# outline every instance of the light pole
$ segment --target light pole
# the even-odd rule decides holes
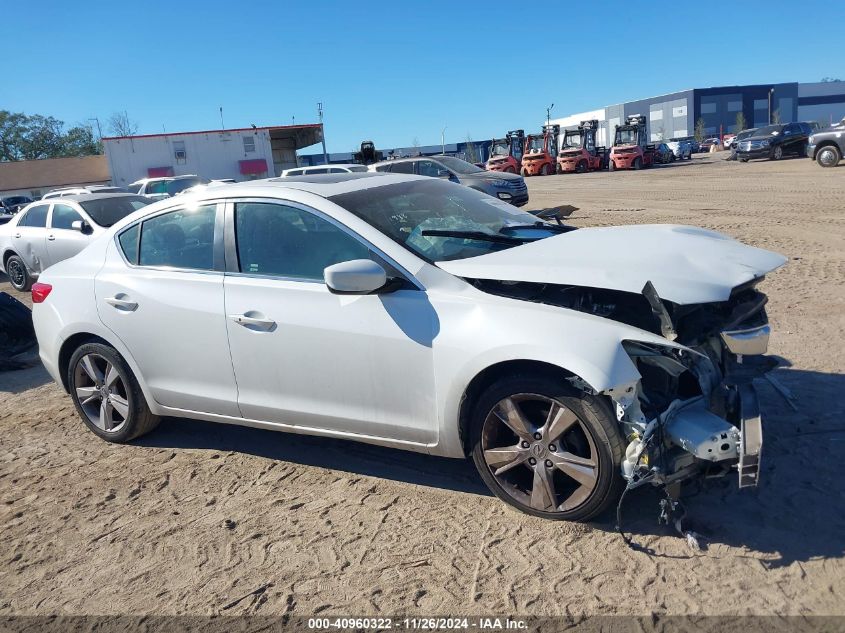
[[[97,129],[98,133],[98,138],[101,139],[102,137],[100,122],[98,118],[94,117],[95,118],[90,118],[87,120],[96,122]]]
[[[445,132],[447,128],[445,125],[441,132],[441,153],[445,155]]]
[[[774,90],[774,88],[770,88],[768,95],[768,124],[772,124],[772,97]]]
[[[550,112],[552,108],[553,110],[554,104],[553,102],[548,108],[547,106],[547,125],[551,124],[550,123]]]
[[[318,102],[317,105],[318,109],[318,113],[321,129],[322,146],[324,159],[324,164],[328,165],[328,158],[326,148],[325,139],[325,135],[323,121],[323,106],[322,102]]]

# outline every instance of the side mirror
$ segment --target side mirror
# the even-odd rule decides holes
[[[356,295],[371,294],[384,287],[387,283],[387,273],[381,265],[369,259],[357,259],[332,265],[324,269],[324,281],[332,294],[351,294]]]
[[[79,232],[85,234],[89,233],[91,228],[87,221],[83,220],[76,220],[71,223],[71,229]]]
[[[451,172],[445,169],[438,169],[437,172],[437,177],[443,179],[451,179]]]

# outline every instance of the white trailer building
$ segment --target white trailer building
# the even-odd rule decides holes
[[[238,181],[277,176],[285,169],[297,166],[296,150],[321,142],[323,130],[321,123],[290,126],[253,127],[248,128],[114,137],[102,138],[109,170],[113,184],[123,187],[141,178],[190,174],[210,179],[232,178]]]

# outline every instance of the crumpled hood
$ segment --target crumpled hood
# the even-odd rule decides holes
[[[633,225],[581,229],[494,253],[461,260],[436,262],[441,269],[460,277],[494,280],[562,284],[601,288],[640,293],[647,281],[651,281],[661,298],[679,304],[692,304],[729,300],[732,289],[782,266],[788,260],[780,254],[746,245],[715,231],[683,225]]]

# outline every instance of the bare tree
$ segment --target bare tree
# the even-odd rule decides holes
[[[467,162],[474,163],[479,162],[475,144],[470,133],[467,133],[466,142],[466,158]]]
[[[735,133],[739,134],[738,133],[746,129],[747,125],[747,122],[745,118],[744,113],[741,111],[736,114]]]
[[[772,119],[771,123],[774,124],[780,124],[782,123],[781,116],[779,110],[780,109],[775,109],[772,113]]]
[[[109,130],[116,136],[132,136],[136,134],[138,130],[138,123],[129,119],[127,111],[113,113],[109,119]]]

